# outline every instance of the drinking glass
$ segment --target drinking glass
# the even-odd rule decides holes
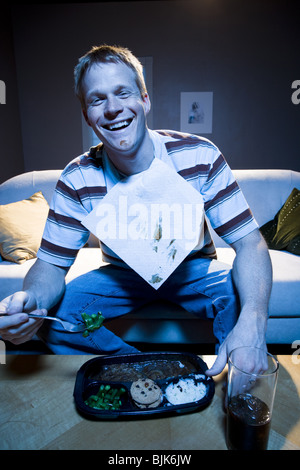
[[[232,450],[267,450],[275,394],[278,374],[279,364],[277,360],[274,356],[262,349],[253,347],[240,347],[233,350],[229,355],[228,364],[227,405],[227,428],[226,433],[227,447]]]

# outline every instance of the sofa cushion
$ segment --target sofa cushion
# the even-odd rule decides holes
[[[39,248],[49,208],[48,204],[41,192],[37,192],[27,199],[20,201],[0,206],[0,248],[1,256],[5,259],[17,263],[23,263],[27,260],[35,257]]]
[[[74,263],[69,270],[66,277],[66,283],[68,283],[74,279],[92,270],[97,269],[102,266],[107,265],[107,263],[103,261],[102,256],[102,252],[100,248],[93,247],[89,248],[81,248],[78,253]]]
[[[269,250],[273,268],[273,285],[270,300],[269,309],[271,317],[300,317],[299,289],[300,281],[300,257],[285,251]],[[298,333],[300,336],[300,321],[299,323]]]
[[[0,300],[1,300],[17,291],[22,290],[23,282],[24,277],[37,259],[31,259],[21,264],[4,260],[0,264]],[[102,261],[102,255],[100,247],[96,248],[83,248],[79,251],[74,263],[68,272],[66,278],[67,283],[79,276],[91,270],[99,268],[99,266],[108,264]]]
[[[22,290],[24,277],[37,259],[33,258],[21,264],[18,264],[14,262],[6,261],[5,260],[0,263],[0,300],[1,300],[14,293],[18,291]]]
[[[300,257],[285,251],[279,251],[270,249],[269,252],[272,264],[273,272],[273,282],[269,306],[270,317],[299,317],[300,315],[299,293],[300,277]],[[218,248],[217,251],[218,260],[232,266],[235,256],[234,250],[230,248]],[[300,322],[299,324],[299,334],[300,332]]]
[[[295,254],[300,255],[300,190],[294,188],[285,203],[275,216],[274,219],[263,225],[260,230],[266,240],[269,248],[274,249],[281,250],[283,249]]]

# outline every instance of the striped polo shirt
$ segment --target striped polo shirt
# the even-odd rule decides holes
[[[231,244],[253,231],[258,226],[240,189],[225,159],[217,147],[208,139],[194,135],[166,130],[153,131],[148,130],[153,141],[155,158],[159,158],[173,169],[203,196],[205,213],[215,231],[226,243]],[[57,183],[50,206],[49,213],[41,243],[37,256],[41,259],[57,266],[68,267],[72,265],[80,248],[84,246],[88,239],[90,232],[79,222],[94,209],[112,187],[123,177],[112,164],[109,160],[101,143],[69,163],[63,171]],[[207,226],[205,223],[204,236],[204,246],[199,249],[192,252],[189,256],[195,256],[195,251],[199,256],[216,258],[215,248]],[[103,243],[100,242],[104,261],[126,267],[125,263]]]

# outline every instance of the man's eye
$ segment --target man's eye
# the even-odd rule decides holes
[[[130,96],[130,92],[128,91],[121,91],[119,94],[120,97],[122,98],[126,98]]]
[[[92,106],[101,104],[104,100],[104,98],[100,97],[94,97],[91,101],[91,103],[90,103]]]

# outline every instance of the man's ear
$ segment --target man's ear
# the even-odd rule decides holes
[[[150,98],[148,94],[149,93],[144,93],[143,97],[143,101],[145,108],[145,113],[148,114],[150,112],[151,106]]]
[[[82,112],[86,122],[90,127],[91,125],[88,118],[87,113],[85,109],[82,109]]]

